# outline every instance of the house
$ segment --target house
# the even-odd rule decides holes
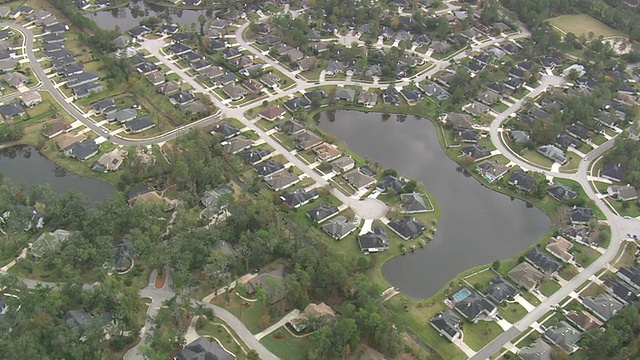
[[[472,115],[477,116],[487,112],[491,109],[490,107],[484,104],[479,102],[474,101],[462,107],[464,111]]]
[[[185,91],[181,91],[179,92],[169,96],[169,99],[172,104],[176,105],[184,105],[195,100],[195,96],[190,92]]]
[[[307,191],[303,189],[299,189],[292,192],[281,195],[280,198],[289,208],[295,209],[300,207],[314,200],[319,198],[319,193],[314,189]]]
[[[264,86],[258,80],[249,78],[251,79],[247,79],[243,80],[242,84],[253,94],[257,94],[261,92],[263,90]]]
[[[226,85],[234,83],[237,81],[237,76],[233,73],[229,72],[231,73],[226,73],[220,76],[211,79],[211,81],[220,85]]]
[[[422,94],[419,90],[415,89],[402,89],[400,92],[403,97],[407,102],[410,105],[414,105],[418,103],[422,98]]]
[[[98,101],[91,106],[95,113],[100,114],[108,114],[116,111],[117,110],[116,105],[114,100],[110,98],[109,98]]]
[[[271,175],[281,171],[285,169],[285,167],[283,163],[272,161],[274,160],[269,160],[265,162],[254,167],[254,169],[259,175],[263,177]]]
[[[144,75],[148,74],[155,71],[159,70],[158,66],[152,63],[147,61],[143,61],[135,66],[136,70],[140,73]]]
[[[571,224],[581,224],[583,225],[588,223],[594,217],[593,210],[589,208],[584,207],[580,207],[574,206],[568,215],[569,221],[570,219]]]
[[[389,174],[379,181],[376,188],[382,192],[385,192],[391,189],[397,192],[401,191],[408,182],[407,178],[402,177],[398,177],[394,175]]]
[[[42,135],[49,139],[50,139],[58,135],[71,129],[71,125],[67,123],[63,120],[57,120],[50,123],[44,124]]]
[[[388,105],[397,106],[399,105],[400,101],[398,91],[392,88],[387,88],[382,91],[382,98],[384,103]]]
[[[545,276],[544,274],[539,271],[533,266],[530,263],[525,261],[519,264],[510,271],[508,275],[514,282],[526,290],[530,291],[537,287]]]
[[[13,118],[17,116],[21,116],[25,114],[25,113],[24,109],[16,102],[15,102],[3,105],[0,106],[0,115],[6,120]]]
[[[638,290],[634,288],[623,280],[618,278],[612,279],[605,279],[604,284],[607,288],[610,294],[618,300],[625,305],[633,304],[638,298]]]
[[[587,130],[584,126],[577,124],[573,124],[566,130],[568,134],[582,141],[589,141],[590,139],[589,134],[589,130]]]
[[[143,25],[141,25],[128,30],[128,32],[129,34],[136,38],[147,34],[151,32],[151,30],[147,27]]]
[[[67,37],[63,34],[59,33],[53,33],[51,34],[46,34],[41,37],[45,44],[46,43],[52,44],[53,43],[60,43],[65,41]]]
[[[294,135],[299,133],[305,130],[305,129],[304,125],[294,120],[287,120],[283,122],[276,125],[275,126],[276,129],[281,132],[285,133],[289,135]]]
[[[259,80],[266,86],[270,88],[279,88],[280,84],[282,80],[279,76],[272,73],[269,73],[262,75]]]
[[[306,212],[307,216],[317,223],[320,223],[333,216],[337,215],[339,212],[338,208],[335,206],[327,204],[322,204],[311,209]]]
[[[242,52],[237,49],[238,48],[232,47],[226,47],[221,53],[224,58],[224,59],[229,60],[242,56]]]
[[[592,312],[598,317],[605,322],[609,320],[620,310],[625,306],[610,295],[605,293],[603,293],[595,297],[583,297],[583,305]]]
[[[544,145],[537,148],[537,152],[553,161],[563,165],[567,163],[567,159],[563,150],[560,149],[554,145]]]
[[[327,67],[325,69],[325,75],[328,76],[334,76],[340,73],[344,72],[344,71],[346,67],[342,62],[333,60],[329,60]]]
[[[142,184],[133,188],[128,192],[127,199],[129,206],[134,206],[138,202],[145,202],[143,203],[152,202],[157,202],[163,204],[167,204],[171,201],[163,197],[146,185]]]
[[[518,130],[514,130],[509,133],[512,140],[516,143],[521,144],[525,144],[531,141],[529,133],[526,131]]]
[[[476,170],[490,183],[499,180],[509,171],[509,167],[500,164],[494,161],[489,160],[485,160],[477,165]]]
[[[92,71],[84,72],[67,77],[66,87],[72,88],[88,83],[98,80],[100,78],[97,73]]]
[[[562,236],[581,243],[591,243],[589,236],[590,232],[590,228],[586,226],[572,226],[562,231]]]
[[[41,258],[47,254],[50,254],[59,251],[63,243],[71,234],[68,230],[58,229],[52,232],[43,233],[31,244],[30,249],[30,254],[35,258]]]
[[[239,86],[235,85],[227,85],[223,87],[223,91],[231,100],[236,101],[243,99],[246,94],[247,96],[247,91],[243,88]]]
[[[625,281],[629,284],[635,288],[640,290],[640,266],[637,265],[633,267],[624,267],[620,268],[617,272],[618,277]]]
[[[284,279],[288,275],[285,266],[281,264],[278,264],[275,269],[265,273],[260,274],[246,283],[247,293],[250,295],[255,293],[258,289],[262,288],[269,299],[271,304],[278,302],[288,294],[288,290],[284,283]]]
[[[356,189],[360,190],[358,189],[369,187],[377,181],[371,176],[364,174],[357,169],[355,169],[342,175],[343,179]]]
[[[232,154],[236,154],[250,147],[254,144],[254,141],[245,137],[241,135],[242,136],[237,136],[230,139],[226,141],[220,142],[226,152]]]
[[[577,344],[581,337],[581,333],[563,320],[559,322],[555,325],[547,330],[543,335],[547,340],[556,345],[562,349],[566,352],[570,354],[576,351],[578,348]]]
[[[311,107],[311,103],[301,97],[294,97],[284,103],[285,108],[289,110],[290,112],[294,112],[298,109],[308,109]]]
[[[486,319],[491,318],[497,314],[497,307],[492,303],[477,293],[477,292],[466,287],[464,287],[455,295],[463,294],[463,293],[467,295],[461,299],[455,299],[454,309],[460,313],[468,320],[475,323],[482,318]]]
[[[180,84],[176,81],[172,80],[161,84],[160,86],[156,87],[156,91],[161,94],[169,96],[176,93],[181,90],[180,89]],[[163,77],[163,82],[164,80],[164,75]]]
[[[520,349],[517,353],[518,357],[523,360],[552,360],[553,348],[540,338],[537,338],[534,342],[527,346]]]
[[[123,240],[113,246],[112,250],[113,254],[113,269],[120,273],[125,272],[130,269],[133,265],[134,256],[133,246],[132,242],[128,240]]]
[[[336,159],[342,155],[341,151],[331,144],[324,142],[319,145],[314,147],[313,150],[316,154],[316,160],[320,162],[328,162]]]
[[[71,310],[66,313],[63,317],[63,321],[66,323],[68,328],[81,334],[83,334],[92,327],[95,326],[95,321],[89,313],[83,309],[79,310]]]
[[[91,170],[96,171],[105,172],[112,171],[116,171],[122,164],[127,155],[127,151],[123,149],[116,148],[111,151],[104,154],[92,165]]]
[[[235,356],[215,341],[211,341],[202,336],[187,345],[180,351],[176,354],[175,359],[178,360],[200,360],[204,359],[227,360],[235,360]]]
[[[18,88],[25,85],[28,81],[28,78],[24,75],[20,73],[16,72],[12,72],[3,75],[3,80],[12,87],[17,89]]]
[[[501,95],[495,92],[488,90],[484,91],[478,95],[477,99],[482,103],[490,106],[500,101],[502,97]]]
[[[430,325],[442,336],[452,341],[456,340],[461,338],[461,334],[460,325],[461,320],[455,313],[450,310],[445,310],[434,315],[434,317],[429,320]]]
[[[473,145],[467,146],[461,148],[461,151],[463,155],[468,157],[475,161],[478,161],[487,158],[491,156],[491,152],[478,145],[474,144]]]
[[[417,47],[421,46],[428,45],[430,44],[432,40],[429,36],[425,34],[420,34],[422,35],[418,35],[413,41],[413,45]]]
[[[56,24],[51,25],[47,26],[44,26],[43,31],[44,34],[50,34],[61,33],[65,32],[69,30],[69,26],[65,24],[58,23]]]
[[[303,58],[304,57],[304,53],[298,49],[295,48],[287,50],[284,55],[289,57],[290,61],[297,61]]]
[[[416,213],[429,212],[434,210],[430,203],[428,206],[425,201],[425,195],[418,193],[411,193],[401,194],[400,197],[402,205],[402,212],[404,213],[411,214]]]
[[[0,7],[0,18],[7,18],[10,12],[11,12],[11,8],[9,6],[5,6],[3,5],[1,6]]]
[[[526,192],[530,192],[532,188],[536,182],[534,178],[526,172],[519,168],[512,172],[508,180],[508,184],[517,188],[522,191]]]
[[[599,176],[606,179],[616,182],[621,182],[623,177],[622,170],[619,164],[609,162],[605,162],[600,172]]]
[[[127,108],[116,111],[115,113],[113,113],[108,115],[106,119],[110,122],[116,121],[119,123],[125,123],[134,119],[137,117],[137,110],[132,108]]]
[[[518,89],[524,85],[524,81],[518,78],[512,77],[510,77],[506,80],[505,80],[503,84],[505,88],[514,91]]]
[[[296,184],[301,179],[297,175],[288,171],[279,171],[279,172],[264,177],[264,180],[271,189],[275,191],[280,191],[285,189]]]
[[[28,107],[32,107],[42,102],[42,98],[39,92],[35,91],[31,91],[33,92],[23,93],[21,96],[21,100],[24,105]]]
[[[324,231],[331,236],[337,240],[341,240],[357,229],[357,226],[351,222],[347,221],[347,219],[343,216],[340,215],[330,220],[322,226],[323,231]]]
[[[330,307],[324,303],[317,304],[313,303],[309,303],[305,308],[302,314],[301,314],[296,318],[290,321],[289,324],[299,333],[306,329],[308,325],[313,324],[320,324],[325,323],[329,321],[334,318],[336,314],[334,310]],[[317,326],[315,326],[310,330],[315,330]]]
[[[336,90],[335,94],[335,98],[338,100],[342,101],[353,102],[355,97],[355,90],[350,88],[338,87]]]
[[[71,134],[67,133],[59,137],[56,141],[59,150],[64,151],[70,148],[74,144],[85,140],[87,136],[79,134],[78,135],[74,134]]]
[[[560,202],[577,198],[579,194],[568,186],[561,183],[556,182],[551,185],[546,191],[550,195],[556,200]]]
[[[364,254],[378,252],[386,250],[389,248],[389,241],[385,231],[383,227],[377,226],[370,231],[364,234],[358,235],[357,240],[362,253],[366,253]]]
[[[399,220],[393,220],[388,223],[389,228],[390,228],[399,236],[405,240],[413,239],[421,235],[425,227],[420,223],[413,217],[409,216],[406,216]]]
[[[568,321],[582,331],[587,331],[592,329],[599,328],[603,326],[603,322],[598,319],[586,311],[582,310],[578,312],[578,311],[573,310],[566,313],[565,316]]]
[[[577,148],[580,146],[580,142],[576,139],[569,135],[564,133],[559,135],[558,136],[555,141],[555,145],[559,148],[564,149],[571,147]]]
[[[80,99],[88,96],[93,93],[102,91],[104,89],[103,88],[102,84],[94,82],[89,82],[74,87],[73,90],[74,97],[77,99]]]
[[[559,262],[555,260],[548,254],[544,252],[537,247],[535,247],[529,251],[525,255],[525,259],[531,263],[534,266],[545,274],[549,276],[553,275],[563,267]]]
[[[628,185],[624,186],[610,186],[606,189],[609,196],[614,198],[620,201],[629,201],[638,199],[638,194],[635,188],[635,187]]]
[[[334,173],[336,174],[340,174],[350,170],[354,168],[355,166],[355,161],[349,156],[344,156],[332,162],[331,168]]]
[[[232,198],[234,191],[233,189],[227,186],[222,186],[212,190],[205,191],[200,199],[200,203],[205,209],[202,214],[205,218],[210,219],[223,215],[225,212],[229,203],[229,199]]]
[[[514,299],[520,292],[516,287],[509,282],[502,276],[498,276],[491,279],[489,287],[485,291],[485,293],[490,299],[499,304],[509,301],[513,301]]]
[[[296,148],[298,151],[303,150],[308,150],[322,143],[322,139],[314,133],[308,130],[304,130],[292,136],[297,145]]]
[[[572,243],[561,236],[556,237],[551,237],[545,249],[550,253],[566,263],[571,263],[574,259],[574,255],[570,251],[574,244]]]
[[[265,149],[251,149],[240,152],[239,154],[243,161],[251,165],[255,165],[261,162],[264,158],[270,154],[270,151]]]
[[[448,122],[452,124],[455,128],[471,128],[473,124],[473,119],[470,115],[452,112],[447,115],[444,119],[444,122]]]
[[[553,70],[557,67],[561,66],[562,62],[558,59],[552,56],[544,56],[541,58],[541,62],[542,66],[546,68],[546,69]]]
[[[94,139],[85,139],[84,141],[78,142],[74,144],[69,148],[64,151],[65,156],[84,161],[96,155],[99,151],[99,147],[96,143]]]
[[[460,142],[465,143],[475,143],[478,141],[478,137],[479,137],[478,131],[471,129],[460,129],[455,131],[455,137],[459,139]]]
[[[140,117],[133,120],[126,122],[124,126],[127,132],[131,134],[135,134],[147,130],[156,126],[155,122],[151,118],[147,117]]]

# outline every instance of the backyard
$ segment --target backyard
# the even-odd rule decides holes
[[[606,37],[617,36],[624,36],[624,33],[611,28],[603,23],[586,14],[578,14],[576,15],[564,15],[549,19],[548,21],[555,27],[564,33],[573,33],[577,36],[588,36],[590,32],[593,32],[594,37],[597,38],[600,36]]]

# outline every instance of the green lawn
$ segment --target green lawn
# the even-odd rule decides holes
[[[197,322],[196,326],[196,330],[199,335],[212,337],[216,339],[228,350],[235,354],[237,358],[242,359],[244,354],[247,352],[247,347],[232,330],[227,327],[228,331],[222,326],[223,322],[217,320],[212,321],[204,317],[200,317]],[[239,342],[242,345],[238,345]]]
[[[589,247],[576,243],[574,245],[571,251],[575,257],[575,261],[579,264],[584,267],[588,266],[596,260],[601,254]]]
[[[499,307],[499,313],[503,318],[511,323],[515,323],[524,317],[528,313],[526,309],[517,303],[510,303],[503,307]]]
[[[490,281],[493,278],[497,276],[495,272],[489,269],[464,279],[473,287],[473,288],[482,293],[489,287]]]
[[[545,169],[550,170],[552,165],[553,165],[553,162],[547,158],[543,156],[534,150],[526,150],[522,155],[523,158],[529,162],[540,167]]]
[[[477,352],[503,332],[502,328],[497,323],[493,322],[480,321],[476,324],[465,322],[463,326],[464,342],[471,348]]]
[[[536,296],[529,292],[524,292],[520,295],[525,299],[531,304],[535,306],[539,305],[541,303],[540,301]]]
[[[216,305],[225,307],[242,321],[251,333],[258,333],[264,329],[273,322],[274,319],[269,319],[268,324],[262,322],[262,320],[267,320],[263,316],[269,317],[268,316],[266,307],[256,302],[246,302],[233,293],[227,303],[225,296],[221,296],[213,301]]]
[[[560,285],[556,282],[552,280],[548,279],[544,279],[540,285],[539,287],[539,291],[544,295],[548,297],[554,293],[559,289],[560,289]]]
[[[617,36],[626,36],[623,32],[613,29],[599,21],[586,14],[579,14],[575,15],[564,15],[549,19],[548,20],[552,25],[564,33],[573,33],[578,37],[583,36],[587,37],[592,31],[596,39],[600,36],[606,37]]]
[[[573,265],[568,265],[563,268],[563,269],[559,271],[559,275],[565,280],[569,280],[571,279],[578,274],[578,269]]]
[[[312,347],[314,339],[312,335],[302,338],[297,338],[293,336],[283,328],[280,328],[260,341],[263,345],[281,359],[294,360],[303,360],[307,359],[308,351]]]

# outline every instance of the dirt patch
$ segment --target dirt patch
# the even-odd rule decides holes
[[[157,275],[155,279],[155,283],[154,285],[156,289],[160,289],[164,287],[166,280],[167,275],[167,271],[164,271],[163,269],[162,273]]]

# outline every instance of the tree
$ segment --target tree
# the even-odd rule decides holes
[[[200,26],[200,35],[203,36],[204,36],[204,29],[206,22],[206,18],[204,14],[200,14],[198,17],[198,21]]]

